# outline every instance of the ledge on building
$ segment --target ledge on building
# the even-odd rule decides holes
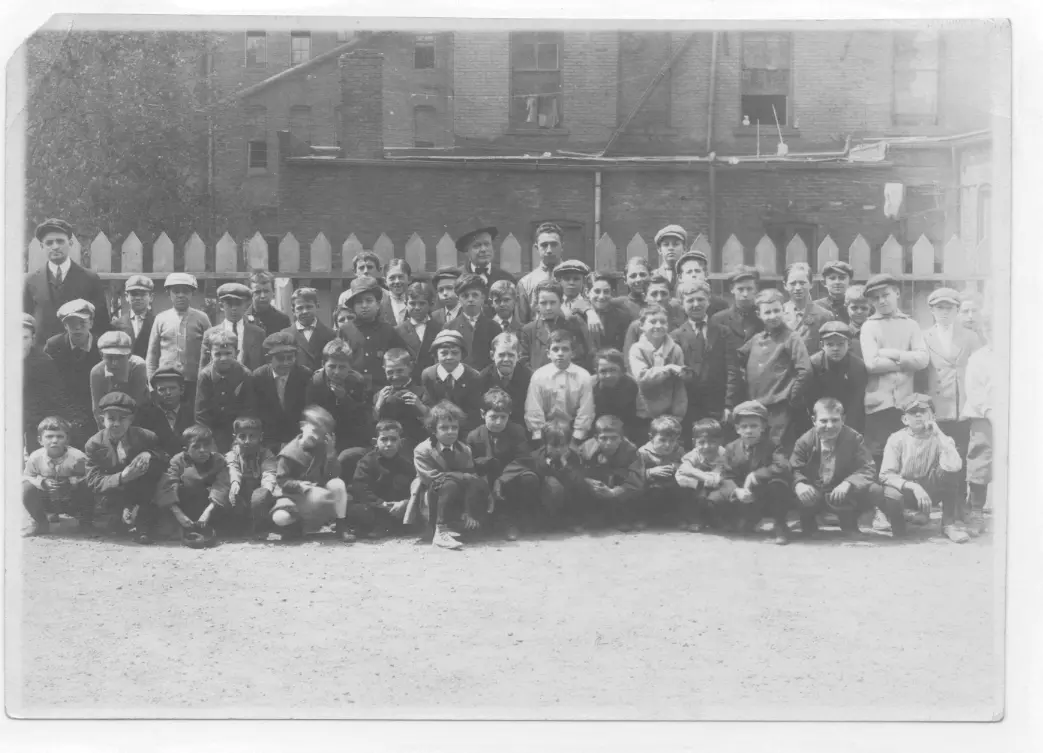
[[[567,127],[545,128],[539,128],[531,129],[525,128],[509,127],[505,133],[507,136],[545,138],[550,137],[567,137],[570,132]]]
[[[739,138],[756,138],[758,130],[756,126],[740,126],[733,128],[732,132],[733,136]],[[762,124],[760,127],[760,135],[762,139],[775,137],[778,138],[778,130],[773,126]],[[783,138],[800,138],[800,130],[794,127],[788,126],[781,129]]]

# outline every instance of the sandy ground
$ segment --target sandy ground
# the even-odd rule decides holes
[[[489,542],[451,553],[402,539],[346,546],[327,539],[295,544],[228,542],[200,553],[171,543],[144,548],[114,540],[87,540],[71,534],[25,540],[21,638],[8,633],[9,668],[22,671],[22,681],[9,675],[7,712],[19,716],[181,716],[467,718],[988,719],[1001,711],[1001,615],[993,569],[998,566],[991,536],[958,547],[922,532],[914,542],[893,542],[883,533],[855,543],[824,530],[822,540],[776,547],[767,539],[663,531]]]

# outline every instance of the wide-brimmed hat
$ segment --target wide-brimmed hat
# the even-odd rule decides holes
[[[473,238],[479,234],[484,233],[490,234],[492,241],[498,236],[498,229],[494,226],[488,225],[484,225],[463,233],[455,240],[455,245],[459,253],[466,253],[468,246]]]
[[[349,290],[342,293],[338,300],[338,306],[350,307],[355,299],[360,296],[367,293],[371,293],[375,296],[378,303],[382,300],[384,290],[376,279],[365,276],[361,276],[355,278],[351,283]]]

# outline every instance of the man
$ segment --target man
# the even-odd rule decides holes
[[[226,331],[234,335],[238,340],[237,359],[251,372],[265,364],[263,346],[265,331],[260,327],[243,320],[251,298],[251,289],[240,283],[227,283],[220,286],[217,291],[218,298],[225,320],[211,329]],[[209,332],[204,335],[204,345],[200,354],[199,372],[201,373],[211,360],[207,345]]]
[[[487,289],[495,282],[499,280],[509,280],[513,285],[515,281],[512,275],[499,267],[494,267],[492,263],[494,252],[493,242],[498,234],[498,229],[493,226],[483,226],[465,233],[456,239],[455,244],[459,254],[467,257],[464,273],[471,273],[479,275],[483,280]]]
[[[548,222],[540,225],[537,229],[534,250],[540,256],[540,266],[523,276],[517,284],[518,294],[518,316],[523,325],[534,319],[535,305],[534,292],[538,283],[552,279],[553,271],[562,260],[564,232],[557,224]]]
[[[147,357],[149,339],[155,317],[152,311],[154,284],[150,278],[144,275],[133,275],[126,281],[124,294],[126,305],[118,318],[112,319],[112,327],[130,335],[132,342],[132,354],[143,359]]]
[[[58,309],[68,302],[79,299],[90,302],[97,314],[93,319],[92,333],[95,339],[109,329],[110,318],[103,285],[97,274],[80,266],[69,258],[70,243],[73,233],[71,226],[62,219],[49,218],[36,227],[35,236],[47,252],[48,262],[43,268],[28,276],[24,284],[23,311],[33,316],[37,324],[36,333],[36,342],[42,345],[52,336],[63,333],[62,326],[57,316]]]
[[[823,308],[830,311],[836,319],[850,325],[850,318],[847,311],[845,296],[847,289],[850,285],[853,278],[853,269],[850,264],[837,260],[825,261],[821,273],[828,295],[812,302]]]
[[[245,317],[246,321],[260,327],[269,335],[281,331],[290,327],[290,318],[272,305],[274,294],[275,277],[269,271],[259,270],[254,272],[250,277],[250,289],[252,297],[252,304]]]

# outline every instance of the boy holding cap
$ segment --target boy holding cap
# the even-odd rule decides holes
[[[897,280],[889,274],[879,274],[870,278],[865,286],[865,295],[875,310],[862,327],[860,337],[864,360],[869,376],[865,398],[866,418],[865,440],[877,462],[882,456],[884,446],[889,436],[902,428],[902,412],[897,406],[914,391],[914,374],[928,366],[929,357],[921,329],[915,320],[898,310],[899,288]]]
[[[172,273],[166,278],[164,286],[172,302],[172,308],[157,314],[149,337],[148,354],[146,360],[149,378],[161,368],[174,368],[181,371],[185,379],[184,396],[191,404],[194,400],[204,333],[212,327],[207,313],[191,307],[191,297],[198,287],[195,277],[186,273]]]
[[[120,317],[112,321],[113,327],[127,333],[132,339],[132,355],[145,359],[147,355],[149,338],[155,317],[152,311],[154,284],[150,278],[144,275],[132,275],[126,282],[124,292],[125,306]]]
[[[261,367],[264,363],[263,343],[265,336],[265,330],[259,326],[246,321],[245,316],[251,300],[251,290],[241,283],[232,282],[221,285],[216,291],[223,316],[223,321],[211,329],[219,329],[231,333],[238,343],[236,359],[251,371]],[[200,359],[200,372],[209,364],[209,354],[203,350]]]
[[[822,278],[827,290],[827,296],[814,301],[814,303],[832,313],[834,318],[845,323],[850,323],[847,307],[846,292],[853,278],[853,268],[846,262],[835,260],[828,260],[823,265],[821,272]]]
[[[178,370],[172,367],[157,370],[150,381],[152,391],[150,400],[138,406],[135,416],[135,424],[154,433],[157,437],[158,443],[165,453],[171,457],[182,450],[181,438],[184,430],[194,424],[194,406],[184,400],[184,375]]]
[[[89,380],[93,410],[99,429],[103,427],[98,408],[101,398],[112,392],[122,392],[131,396],[138,405],[145,405],[149,398],[149,384],[146,365],[144,359],[132,354],[132,338],[125,332],[116,330],[107,332],[98,339],[98,348],[102,357],[102,362],[95,365],[91,370]]]
[[[365,380],[367,390],[374,394],[387,384],[383,368],[383,356],[389,350],[395,348],[406,348],[406,344],[393,325],[381,318],[380,305],[384,292],[377,280],[368,276],[360,276],[351,282],[350,289],[341,295],[339,304],[355,311],[355,319],[345,323],[338,329],[338,337],[348,343],[352,351],[354,368]]]
[[[54,335],[47,340],[43,350],[54,362],[63,385],[62,389],[70,403],[72,413],[63,417],[71,423],[71,445],[80,448],[94,430],[90,380],[91,370],[102,360],[97,345],[97,337],[93,334],[95,306],[82,298],[64,303],[57,311],[57,316],[65,330],[63,334]]]
[[[864,432],[865,418],[864,398],[869,376],[865,364],[850,351],[850,327],[837,319],[824,323],[819,331],[821,350],[810,357],[811,371],[806,400],[809,408],[822,397],[831,397],[840,401],[844,407],[846,424],[860,433]]]
[[[317,314],[318,304],[318,292],[313,288],[298,288],[292,293],[291,303],[295,320],[293,325],[285,330],[294,336],[298,349],[298,363],[313,372],[322,367],[322,356],[325,345],[337,336],[333,330],[318,320]]]
[[[265,444],[277,451],[296,436],[300,414],[306,406],[306,393],[312,375],[310,371],[297,363],[298,348],[294,336],[285,330],[265,337],[262,348],[267,355],[268,363],[254,370],[252,376],[257,414],[262,424]]]

